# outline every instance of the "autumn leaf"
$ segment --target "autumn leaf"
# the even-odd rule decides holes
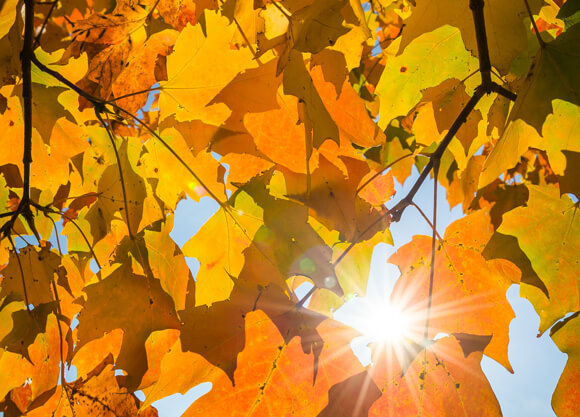
[[[523,20],[527,15],[526,7],[523,2],[504,2],[500,0],[490,0],[483,9],[487,30],[487,41],[490,46],[490,58],[492,65],[499,69],[504,74],[508,72],[512,61],[521,50],[525,50],[527,46],[526,28]],[[457,4],[447,1],[423,0],[417,2],[417,7],[413,8],[411,17],[405,20],[406,28],[402,35],[401,52],[414,39],[424,33],[432,31],[444,25],[458,27],[467,49],[478,55],[478,48],[471,10],[467,2]],[[534,0],[529,2],[533,12],[537,12],[542,5],[541,1]]]
[[[547,296],[535,286],[522,285],[521,294],[532,302],[541,319],[540,331],[544,332],[557,320],[569,312],[579,310],[577,297],[569,296],[578,292],[578,282],[573,272],[577,263],[578,243],[577,239],[579,223],[575,215],[577,208],[567,196],[560,197],[557,189],[537,186],[528,186],[530,196],[526,207],[519,207],[505,214],[498,232],[518,238],[518,244],[529,260],[533,269],[544,284],[548,292]],[[552,213],[546,218],[547,213]]]
[[[232,198],[234,207],[225,206],[221,208],[199,231],[183,248],[184,255],[197,258],[202,265],[196,277],[196,305],[210,305],[215,302],[228,299],[234,284],[231,277],[237,277],[241,270],[244,263],[243,250],[250,246],[255,234],[262,225],[262,211],[247,193],[241,192]],[[222,233],[229,235],[228,245],[216,247],[209,247],[205,242]]]
[[[96,203],[92,205],[86,215],[88,221],[92,224],[91,230],[95,243],[111,231],[111,221],[116,218],[122,218],[127,224],[129,234],[136,234],[140,229],[140,224],[143,213],[143,201],[146,196],[146,188],[143,179],[135,173],[128,158],[127,151],[128,143],[124,140],[118,150],[121,166],[109,165],[104,171],[98,182],[98,197]]]
[[[438,243],[435,261],[436,275],[432,297],[438,307],[434,308],[431,314],[429,329],[429,339],[440,333],[466,333],[484,336],[492,336],[491,341],[485,349],[485,354],[493,358],[510,370],[507,354],[509,323],[514,314],[505,296],[506,289],[520,278],[517,269],[498,260],[486,261],[480,253],[491,236],[488,217],[482,212],[477,212],[455,222],[448,227],[442,241]],[[425,236],[415,236],[411,242],[401,248],[389,260],[398,266],[402,275],[395,285],[391,298],[403,300],[406,308],[425,316],[418,319],[422,324],[426,319],[428,298],[431,239]],[[485,293],[479,293],[478,288],[486,288]],[[486,321],[480,320],[485,316]]]
[[[513,316],[505,291],[515,283],[541,316],[540,331],[550,330],[554,342],[569,358],[552,400],[556,414],[576,415],[578,276],[578,167],[579,163],[578,2],[488,2],[316,0],[281,1],[145,0],[43,2],[0,0],[0,373],[0,415],[48,416],[103,415],[155,417],[157,401],[206,383],[212,390],[191,404],[184,415],[279,416],[502,415],[498,402],[480,366],[484,354],[508,369],[509,324]],[[370,338],[332,320],[338,308],[366,292],[378,243],[400,242],[392,223],[411,228],[406,211],[420,209],[429,226],[432,216],[424,207],[427,178],[444,187],[450,208],[462,203],[463,217],[429,236],[415,236],[390,258],[402,272],[388,301],[413,315],[402,341],[372,342],[372,365],[363,367],[350,346]],[[433,192],[434,205],[441,217],[440,194]],[[195,201],[193,211],[180,203],[185,197]]]
[[[335,323],[321,324],[317,329],[323,341],[319,373],[313,388],[313,368],[296,371],[293,362],[306,355],[297,339],[293,339],[287,345],[271,321],[260,310],[246,315],[246,345],[239,358],[239,363],[244,365],[238,367],[235,374],[235,386],[224,376],[215,380],[212,391],[193,404],[183,416],[203,415],[209,410],[213,412],[226,412],[232,415],[272,415],[269,410],[284,414],[296,412],[314,415],[322,409],[327,399],[322,393],[327,391],[330,386],[361,370],[361,366],[347,349],[339,349],[348,344],[350,332],[341,333],[341,326]],[[230,407],[231,403],[237,404],[235,410]]]
[[[449,26],[445,26],[417,38],[406,48],[402,54],[392,59],[383,73],[376,87],[376,93],[381,99],[379,126],[386,128],[390,121],[398,116],[405,116],[421,98],[421,90],[438,85],[442,82],[451,77],[462,79],[468,75],[474,68],[474,63],[469,53],[465,48],[458,29]],[[443,59],[450,63],[435,71],[434,70]],[[398,89],[404,89],[405,94],[396,94]]]
[[[18,253],[12,252],[7,266],[1,272],[3,276],[0,297],[1,298],[11,295],[14,300],[26,301],[31,304],[38,305],[55,301],[55,297],[52,285],[58,280],[60,275],[66,275],[66,272],[60,264],[60,257],[47,246],[38,250],[33,246],[27,246]]]
[[[210,124],[219,125],[228,118],[230,111],[226,106],[218,104],[207,106],[223,87],[224,87],[241,71],[257,66],[252,62],[251,52],[246,49],[236,50],[230,48],[230,40],[237,27],[229,25],[227,19],[212,12],[205,12],[205,17],[209,30],[205,34],[200,25],[185,27],[176,41],[173,52],[167,59],[167,81],[162,83],[159,107],[163,118],[173,114],[179,122],[198,119]],[[218,56],[221,61],[216,61],[213,53],[216,49],[224,52]]]
[[[556,388],[552,400],[552,406],[559,416],[566,417],[575,415],[579,411],[578,404],[571,399],[576,397],[577,386],[574,382],[577,378],[580,371],[579,365],[577,335],[578,333],[578,313],[576,312],[562,322],[554,326],[550,332],[551,336],[559,349],[568,355],[568,361]]]
[[[168,328],[179,328],[180,324],[175,313],[173,300],[163,290],[158,280],[133,274],[130,269],[130,265],[123,265],[114,270],[110,275],[99,282],[86,287],[87,300],[80,314],[82,321],[79,325],[78,335],[79,339],[78,348],[110,331],[119,328],[124,330],[123,344],[116,365],[128,373],[125,385],[131,388],[137,387],[146,370],[145,360],[146,356],[144,343],[151,332]],[[142,317],[142,322],[140,326],[134,326],[133,319],[137,317]],[[125,312],[119,314],[119,310]]]
[[[375,366],[371,375],[384,394],[374,403],[369,412],[369,416],[395,416],[404,414],[434,416],[444,413],[450,415],[491,416],[502,416],[499,404],[480,366],[483,347],[481,343],[474,351],[464,349],[460,335],[441,338],[423,354],[419,354],[402,377],[401,366],[397,359],[389,357],[389,350],[377,349],[375,356]]]

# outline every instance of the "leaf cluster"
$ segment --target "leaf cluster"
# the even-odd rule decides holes
[[[580,226],[578,211],[580,151],[580,12],[576,1],[430,0],[224,0],[83,0],[47,2],[0,0],[0,349],[0,409],[7,416],[157,416],[153,402],[210,381],[213,390],[191,405],[184,415],[281,416],[501,415],[499,404],[479,364],[484,353],[512,371],[507,352],[512,311],[504,293],[514,283],[540,314],[540,333],[550,329],[554,341],[570,358],[551,402],[558,416],[579,415],[574,381],[580,370],[578,335]],[[389,301],[414,314],[413,328],[402,342],[373,344],[373,366],[363,367],[349,347],[357,332],[331,319],[334,311],[353,296],[364,296],[373,247],[380,242],[393,244],[389,225],[405,219],[405,210],[419,210],[433,231],[432,236],[416,236],[390,259],[402,271]],[[171,237],[176,209],[183,200],[214,199],[218,211],[180,248]],[[437,232],[437,183],[445,188],[450,208],[461,204],[465,217]],[[428,176],[435,178],[433,213],[425,213],[413,198]],[[395,182],[404,183],[415,169],[421,172],[407,194],[395,193]],[[185,260],[193,257],[201,264],[194,278]],[[68,380],[64,369],[75,365],[76,380]],[[305,296],[297,289],[306,283],[311,290]]]

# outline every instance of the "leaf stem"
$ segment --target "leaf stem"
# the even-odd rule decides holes
[[[95,113],[96,117],[106,130],[113,148],[115,155],[119,174],[122,191],[124,207],[125,207],[125,215],[130,239],[134,241],[134,235],[132,229],[131,230],[130,217],[125,181],[123,171],[119,154],[115,141],[115,137],[113,133],[109,124],[106,124],[102,118],[100,111],[96,110]]]
[[[47,4],[51,4],[50,8],[36,37],[34,40],[33,48],[31,49],[35,49],[39,44],[42,33],[43,34],[49,20],[58,2],[56,1]],[[37,2],[37,4],[41,4],[39,3]]]
[[[541,38],[540,33],[537,26],[531,10],[528,0],[523,0],[526,7],[527,12],[530,19],[537,39],[539,44],[542,49],[546,46],[546,42]]]
[[[376,178],[381,175],[395,164],[399,162],[404,159],[405,159],[414,155],[413,153],[409,153],[398,158],[376,173],[363,184],[356,190],[356,192],[357,196],[359,192],[369,184]]]
[[[430,276],[429,281],[428,304],[426,313],[426,317],[424,335],[424,340],[427,341],[428,339],[430,316],[432,302],[432,298],[434,282],[435,263],[436,251],[436,240],[437,232],[436,228],[437,222],[437,206],[438,184],[438,180],[437,180],[440,162],[440,160],[436,159],[433,166],[434,184],[433,213],[432,236],[431,255]]]
[[[51,69],[39,61],[37,57],[33,53],[30,60],[42,71],[50,75],[70,88],[74,91],[79,95],[86,99],[90,102],[94,104],[104,104],[104,101],[93,96],[78,87],[73,83],[56,71]]]
[[[435,159],[440,159],[449,144],[461,126],[467,119],[468,116],[485,93],[484,87],[480,86],[476,89],[474,94],[460,113],[439,145],[431,157],[428,163],[424,168],[422,172],[410,191],[402,200],[390,210],[392,214],[392,221],[397,222],[399,221],[405,208],[411,204],[413,199],[433,167]]]
[[[431,222],[427,216],[419,206],[414,202],[411,205],[416,209],[427,223],[432,230],[434,227],[433,223]],[[440,243],[444,242],[443,241],[443,239],[437,231],[436,235]]]
[[[27,291],[26,284],[23,267],[20,259],[19,254],[16,248],[13,240],[11,235],[7,235],[8,239],[12,247],[14,253],[16,257],[20,272],[23,289],[23,293],[25,301],[26,307],[28,313],[31,313],[30,304]]]

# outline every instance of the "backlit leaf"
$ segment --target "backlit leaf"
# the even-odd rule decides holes
[[[571,294],[578,294],[578,276],[573,272],[578,264],[579,241],[577,237],[580,232],[580,222],[576,213],[578,209],[566,195],[560,197],[557,188],[528,186],[530,196],[526,206],[517,208],[505,214],[498,232],[517,237],[519,246],[529,259],[533,269],[548,290],[548,297],[538,288],[522,284],[521,291],[522,296],[530,300],[541,318],[540,331],[544,331],[565,314],[580,310],[580,298]]]

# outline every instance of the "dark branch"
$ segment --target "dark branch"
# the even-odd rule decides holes
[[[482,86],[486,93],[490,93],[492,91],[491,70],[491,66],[488,47],[483,10],[484,8],[484,0],[470,0],[470,8],[472,11],[474,22],[477,43],[479,60],[479,66],[482,78]]]
[[[38,60],[36,56],[33,53],[30,60],[42,71],[50,75],[70,88],[74,91],[79,95],[86,99],[94,105],[100,104],[104,104],[103,101],[87,93],[83,90],[67,79],[59,73],[49,68]]]
[[[461,112],[456,119],[446,135],[430,158],[429,162],[425,167],[410,191],[401,201],[390,210],[393,222],[398,222],[400,219],[404,210],[411,204],[415,195],[418,191],[434,166],[434,161],[435,159],[439,160],[447,147],[463,123],[466,121],[469,114],[485,93],[484,89],[481,86],[476,89],[475,93]]]

